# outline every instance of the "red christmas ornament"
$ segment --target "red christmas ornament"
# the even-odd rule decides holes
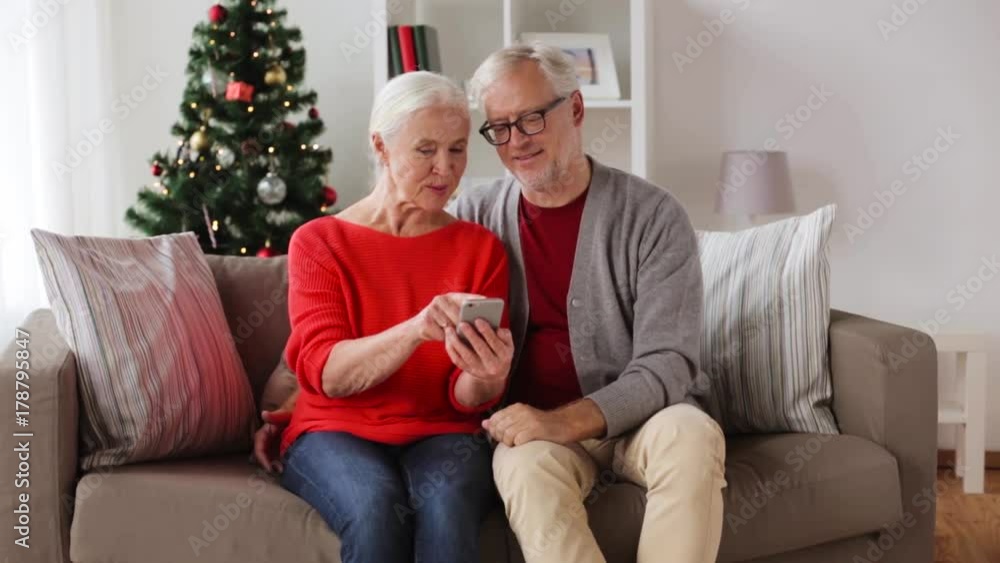
[[[208,12],[209,20],[215,24],[219,24],[225,21],[228,15],[228,10],[220,4],[216,4],[211,7]]]
[[[319,112],[317,108],[313,107],[309,109],[308,114],[309,118],[314,119],[318,119],[319,117]]]
[[[240,147],[243,154],[252,157],[258,156],[261,152],[262,148],[259,142],[254,139],[247,139],[241,143]]]
[[[282,122],[282,126],[285,131],[291,131],[295,129],[295,125],[292,123],[287,121],[283,121],[285,122]]]
[[[323,186],[323,194],[324,200],[327,206],[331,206],[335,204],[338,198],[338,194],[334,188],[330,186]]]
[[[233,101],[251,102],[254,90],[254,87],[250,84],[238,81],[228,83],[225,96],[226,100]]]
[[[270,258],[276,256],[274,250],[269,247],[263,247],[257,251],[256,256],[262,258]]]
[[[153,164],[151,168],[151,172],[153,175],[158,177],[162,175],[163,171],[163,168],[158,164]]]

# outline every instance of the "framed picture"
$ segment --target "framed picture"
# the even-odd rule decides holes
[[[575,63],[581,92],[585,99],[620,99],[620,88],[608,34],[563,33],[521,33],[521,40],[524,44],[537,41],[560,48],[570,56]]]

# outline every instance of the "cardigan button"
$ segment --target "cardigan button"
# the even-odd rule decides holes
[[[570,303],[572,307],[579,307],[583,304],[581,300],[577,298],[573,298]]]

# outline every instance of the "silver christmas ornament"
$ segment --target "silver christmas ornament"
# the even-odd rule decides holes
[[[257,193],[262,202],[268,205],[275,205],[280,203],[285,199],[287,192],[287,187],[284,181],[273,172],[269,172],[258,184],[257,189]]]
[[[202,81],[205,86],[209,88],[214,98],[224,94],[230,78],[222,71],[213,67],[209,67],[202,75]]]
[[[235,153],[229,147],[222,146],[217,149],[216,156],[219,165],[225,168],[230,167],[235,161]]]

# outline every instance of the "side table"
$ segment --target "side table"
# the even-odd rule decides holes
[[[957,425],[958,431],[956,446],[956,472],[963,480],[963,491],[968,494],[981,494],[984,490],[985,464],[985,439],[986,415],[985,406],[987,387],[987,339],[984,333],[939,333],[933,337],[938,354],[954,354],[956,365],[956,383],[960,398],[956,401],[939,401],[938,424],[943,425]]]

